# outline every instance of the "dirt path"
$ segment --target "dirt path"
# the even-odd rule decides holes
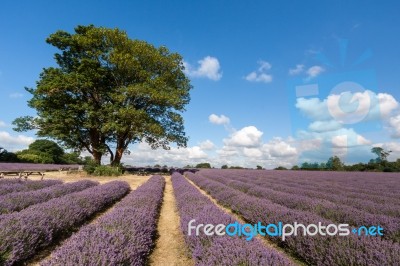
[[[232,212],[230,209],[223,206],[209,194],[205,191],[203,190],[193,182],[185,176],[186,180],[199,190],[202,194],[208,197],[214,204],[225,212],[232,216],[239,222],[243,224],[247,223],[242,217]],[[271,241],[270,241],[264,237],[257,235],[256,237],[260,242],[261,240],[262,244],[277,251],[277,252],[290,259],[294,264],[299,265],[307,265],[302,262],[292,257],[288,254],[281,248]]]
[[[157,239],[155,248],[150,257],[150,265],[161,266],[167,265],[170,266],[186,266],[195,265],[191,259],[185,244],[183,236],[180,229],[180,223],[178,211],[176,207],[176,202],[171,181],[171,177],[167,176],[166,179],[166,184],[164,192],[164,197],[157,228],[159,235],[158,239]]]

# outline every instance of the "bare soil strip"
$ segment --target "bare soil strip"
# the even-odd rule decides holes
[[[148,180],[151,176],[146,176],[126,175],[118,177],[93,177],[82,174],[77,175],[75,174],[66,174],[66,172],[58,173],[60,172],[51,172],[46,174],[47,179],[59,179],[65,182],[73,182],[78,181],[84,179],[89,179],[94,181],[98,181],[101,185],[102,184],[115,180],[126,181],[130,186],[133,191]],[[57,248],[61,246],[66,241],[70,238],[68,237],[55,244],[39,252],[30,260],[25,264],[31,266],[38,266],[45,260],[51,257],[52,252]],[[104,215],[112,211],[114,207],[122,198],[111,206],[103,211],[99,212],[95,216],[82,226],[95,223]]]
[[[171,177],[166,177],[166,184],[164,192],[163,204],[162,204],[157,228],[158,236],[155,248],[152,253],[149,260],[149,264],[157,266],[159,265],[178,266],[188,266],[195,265],[185,244],[183,235],[180,229],[180,221],[172,186]]]
[[[228,214],[232,216],[239,222],[243,224],[247,223],[242,217],[235,213],[230,209],[225,207],[222,205],[209,194],[205,191],[203,190],[193,182],[185,176],[186,180],[195,187],[204,195],[208,197],[214,204]],[[275,250],[284,256],[289,258],[294,264],[301,265],[306,265],[306,264],[291,256],[287,253],[281,248],[279,247],[274,243],[266,238],[259,235],[255,236],[264,245]]]

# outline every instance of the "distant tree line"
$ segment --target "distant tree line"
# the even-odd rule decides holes
[[[400,172],[400,159],[395,160],[397,161],[389,162],[387,159],[391,152],[392,151],[387,151],[380,147],[373,147],[370,152],[374,153],[377,157],[375,159],[371,159],[368,163],[360,163],[349,165],[345,165],[338,156],[333,156],[328,159],[327,162],[317,163],[319,162],[303,162],[300,166],[296,165],[291,168],[291,170],[304,170],[327,171],[369,171],[392,172]],[[280,166],[274,169],[277,170],[288,170],[286,167]]]

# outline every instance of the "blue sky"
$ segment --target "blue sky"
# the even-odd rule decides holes
[[[178,166],[208,161],[217,167],[224,164],[254,167],[259,164],[269,168],[279,165],[290,165],[305,161],[325,161],[330,155],[338,155],[348,162],[367,161],[373,157],[368,151],[375,144],[394,151],[390,159],[400,157],[399,75],[400,19],[398,15],[400,4],[396,1],[276,1],[106,1],[2,1],[0,11],[0,145],[10,150],[24,149],[35,137],[34,132],[20,133],[12,131],[11,123],[16,117],[36,114],[25,105],[30,96],[24,91],[24,87],[34,87],[42,68],[54,65],[53,54],[57,51],[44,42],[47,36],[60,29],[72,32],[75,26],[91,24],[125,30],[130,37],[145,40],[157,46],[164,45],[183,56],[193,86],[192,99],[184,115],[186,131],[190,138],[188,148],[168,151],[152,151],[144,144],[131,146],[132,154],[124,158],[126,163],[139,165],[159,163]],[[303,88],[314,93],[299,93]],[[339,109],[332,107],[335,103],[341,105]]]

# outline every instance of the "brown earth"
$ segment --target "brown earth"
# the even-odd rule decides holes
[[[171,177],[167,176],[166,179],[166,184],[164,192],[164,197],[157,228],[159,236],[156,242],[156,246],[149,259],[150,265],[187,266],[195,265],[191,258],[184,241],[183,235],[180,229],[180,221],[172,186]]]

